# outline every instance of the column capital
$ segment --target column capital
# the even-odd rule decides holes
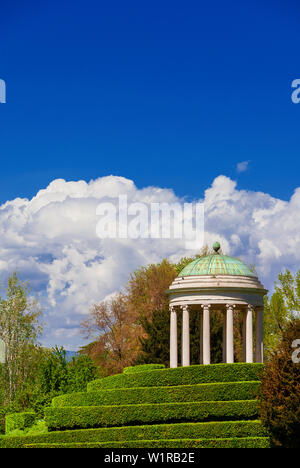
[[[201,306],[203,309],[207,308],[205,309],[210,309],[211,308],[211,304],[201,304]]]
[[[235,304],[226,304],[226,308],[228,309],[231,308],[233,309],[237,306]]]
[[[185,305],[181,305],[180,308],[183,310],[187,310],[188,311],[190,307],[188,304],[183,304]]]
[[[254,310],[254,306],[250,304],[247,304],[247,310],[252,311],[253,313]]]
[[[176,307],[172,305],[169,305],[169,311],[172,312],[176,312]]]

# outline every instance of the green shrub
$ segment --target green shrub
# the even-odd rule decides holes
[[[157,440],[151,440],[129,441],[120,442],[98,443],[76,443],[66,444],[62,443],[58,444],[36,444],[26,445],[26,448],[270,448],[270,443],[269,438],[228,438],[226,439],[202,439],[194,440],[196,439],[164,440],[165,439]]]
[[[4,406],[0,406],[0,435],[5,433],[5,419],[8,414],[17,413],[22,411],[17,402],[13,402],[12,404]]]
[[[24,435],[20,437],[10,436],[4,436],[0,437],[0,448],[21,448],[27,444],[50,443],[77,443],[108,442],[113,443],[110,441],[120,442],[145,440],[164,439],[181,439],[226,438],[233,437],[237,438],[254,437],[267,437],[268,435],[260,421],[254,420],[252,421],[239,421],[217,422],[193,423],[184,423],[138,426],[116,427],[109,428],[69,430],[59,432],[49,432],[48,434],[30,435]]]
[[[5,419],[8,414],[14,413],[19,410],[18,409],[17,407],[13,407],[13,409],[12,410],[11,406],[5,406],[1,407],[0,408],[0,434],[4,434],[5,432]]]
[[[250,382],[240,382],[218,383],[203,384],[167,387],[148,387],[108,390],[100,390],[96,392],[66,394],[52,399],[52,407],[91,406],[141,404],[182,402],[205,401],[210,401],[247,400],[254,399],[257,395],[260,383],[256,381]]]
[[[19,436],[21,437],[31,435],[44,434],[48,434],[48,429],[44,420],[37,420],[32,426],[22,429],[16,429],[10,432],[7,436],[8,437],[14,437]]]
[[[22,430],[29,427],[33,425],[36,419],[36,414],[33,412],[24,412],[20,413],[16,413],[8,414],[5,419],[5,430],[6,434],[7,434],[17,429]]]
[[[237,363],[235,364],[226,364],[204,365],[193,366],[169,369],[163,369],[131,374],[119,374],[90,382],[87,387],[88,391],[95,391],[105,389],[139,387],[148,387],[186,385],[191,385],[203,383],[249,381],[259,380],[259,376],[264,367],[263,364],[255,363],[256,364]]]
[[[76,428],[119,426],[130,424],[133,425],[146,423],[147,424],[188,421],[211,421],[224,420],[255,419],[258,413],[257,409],[258,405],[256,400],[247,400],[249,401],[209,402],[176,403],[144,405],[111,406],[83,407],[46,408],[45,413],[46,424],[50,430]]]
[[[165,368],[165,365],[163,364],[144,364],[140,365],[128,367],[125,367],[123,370],[123,374],[131,374],[136,373],[153,370],[157,369],[161,369]]]

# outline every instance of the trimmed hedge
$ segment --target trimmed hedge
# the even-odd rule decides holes
[[[16,413],[8,414],[5,419],[5,430],[6,434],[16,429],[23,430],[26,428],[31,427],[35,422],[36,418],[36,414],[33,412],[24,412],[20,413]]]
[[[141,365],[126,367],[123,370],[123,374],[130,374],[148,371],[158,369],[164,369],[166,365],[162,364],[144,364],[142,365]]]
[[[226,401],[220,402],[216,401],[204,402],[177,403],[142,405],[82,407],[46,408],[45,413],[46,424],[50,430],[77,428],[120,426],[127,425],[147,424],[188,421],[190,422],[201,421],[235,420],[242,419],[255,419],[258,415],[258,400],[249,400],[247,401]]]
[[[45,448],[98,448],[102,447],[131,448],[186,448],[191,447],[206,448],[252,448],[270,447],[270,442],[267,432],[258,420],[258,401],[254,399],[258,392],[263,364],[236,363],[230,364],[202,365],[169,369],[159,365],[145,365],[125,368],[123,374],[104,378],[88,384],[88,392],[63,395],[53,399],[52,406],[45,411],[46,423],[50,432],[46,433],[17,436],[0,436],[0,448]]]
[[[124,442],[96,443],[52,444],[33,444],[24,446],[27,448],[270,448],[270,438],[238,438],[216,439],[200,439],[196,440],[192,439],[168,440],[164,439],[160,440],[151,440],[129,441]]]
[[[252,421],[241,421],[194,423],[165,424],[159,425],[135,426],[91,429],[68,430],[59,432],[51,432],[47,434],[28,435],[20,436],[0,437],[0,448],[21,448],[27,444],[50,443],[80,443],[105,442],[114,441],[114,443],[130,440],[134,440],[177,439],[217,438],[240,437],[265,437],[269,434],[258,420]]]
[[[240,382],[218,383],[165,387],[149,387],[109,390],[105,390],[94,392],[76,393],[63,395],[53,398],[51,407],[62,407],[95,406],[112,405],[147,404],[181,402],[210,401],[247,400],[253,399],[257,396],[260,383],[256,381],[250,382]]]
[[[130,374],[119,374],[90,382],[87,386],[88,391],[95,391],[105,389],[143,387],[190,385],[205,383],[222,382],[253,381],[259,381],[259,376],[264,367],[261,363],[236,363],[234,364],[224,364],[202,365],[184,367],[169,369],[161,369]]]

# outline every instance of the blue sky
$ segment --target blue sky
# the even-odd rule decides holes
[[[205,239],[208,244],[219,239],[225,251],[255,265],[262,281],[270,290],[278,273],[286,267],[296,272],[300,263],[300,138],[300,104],[291,102],[292,81],[300,78],[299,48],[300,40],[300,7],[296,1],[163,1],[142,2],[136,1],[53,0],[49,2],[17,0],[0,5],[0,79],[5,80],[7,88],[7,103],[0,106],[0,283],[4,283],[8,274],[16,269],[22,279],[30,280],[34,294],[39,295],[45,313],[46,331],[42,341],[48,346],[63,345],[68,349],[75,349],[84,342],[78,326],[92,304],[107,298],[123,287],[134,268],[168,257],[174,260],[189,254],[177,241],[100,241],[95,232],[97,221],[95,211],[100,199],[117,199],[119,193],[128,193],[130,200],[144,202],[165,200],[182,203],[182,199],[205,201]]]
[[[0,107],[1,202],[20,196],[30,197],[52,180],[61,177],[67,180],[89,179],[110,174],[125,176],[134,180],[139,187],[153,185],[173,188],[179,196],[198,197],[218,173],[236,178],[241,188],[264,191],[287,200],[299,182],[299,139],[300,107],[291,102],[291,81],[300,77],[299,54],[300,31],[299,24],[300,9],[296,1],[237,1],[223,2],[115,1],[107,2],[88,0],[40,2],[9,1],[1,5],[0,32],[0,77],[7,83],[7,104]],[[250,161],[247,172],[236,174],[236,164],[242,161]]]

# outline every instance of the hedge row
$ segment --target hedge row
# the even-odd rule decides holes
[[[18,429],[22,430],[26,428],[31,427],[35,422],[36,418],[36,414],[33,412],[23,412],[21,413],[14,413],[6,415],[5,422],[5,433],[7,434],[12,431]]]
[[[27,448],[101,448],[224,448],[270,448],[270,438],[238,438],[216,439],[191,439],[169,440],[165,439],[161,440],[147,440],[101,443],[85,443],[63,444],[65,443],[57,444],[33,444],[24,446]]]
[[[258,400],[250,400],[248,401],[227,401],[219,402],[215,401],[205,402],[176,403],[144,405],[82,407],[46,408],[45,413],[46,424],[50,430],[79,428],[119,426],[125,425],[152,424],[189,421],[189,422],[204,421],[232,420],[255,419],[258,415]]]
[[[247,382],[215,383],[166,387],[148,387],[110,390],[105,390],[94,392],[76,393],[63,395],[53,398],[52,403],[52,407],[67,407],[111,405],[147,404],[181,402],[209,401],[248,400],[253,399],[257,396],[260,383],[256,381],[252,382]]]
[[[162,364],[144,364],[142,365],[141,365],[126,367],[123,370],[123,374],[129,374],[143,372],[158,369],[164,369],[166,365]]]
[[[107,442],[112,441],[125,442],[128,440],[134,440],[177,439],[185,439],[243,437],[264,437],[269,436],[260,421],[255,420],[253,421],[241,421],[194,423],[165,424],[159,425],[133,426],[93,429],[68,430],[59,432],[52,432],[45,434],[26,436],[6,436],[0,437],[0,448],[22,448],[26,444],[49,443],[53,444],[58,443],[78,443]]]
[[[90,382],[87,387],[89,391],[95,391],[105,389],[141,387],[173,386],[184,385],[192,385],[204,383],[223,382],[251,381],[258,380],[264,366],[258,363],[251,364],[245,363],[236,363],[234,364],[223,364],[205,365],[191,366],[179,368],[167,369],[161,369],[136,373],[126,374],[119,374]]]

